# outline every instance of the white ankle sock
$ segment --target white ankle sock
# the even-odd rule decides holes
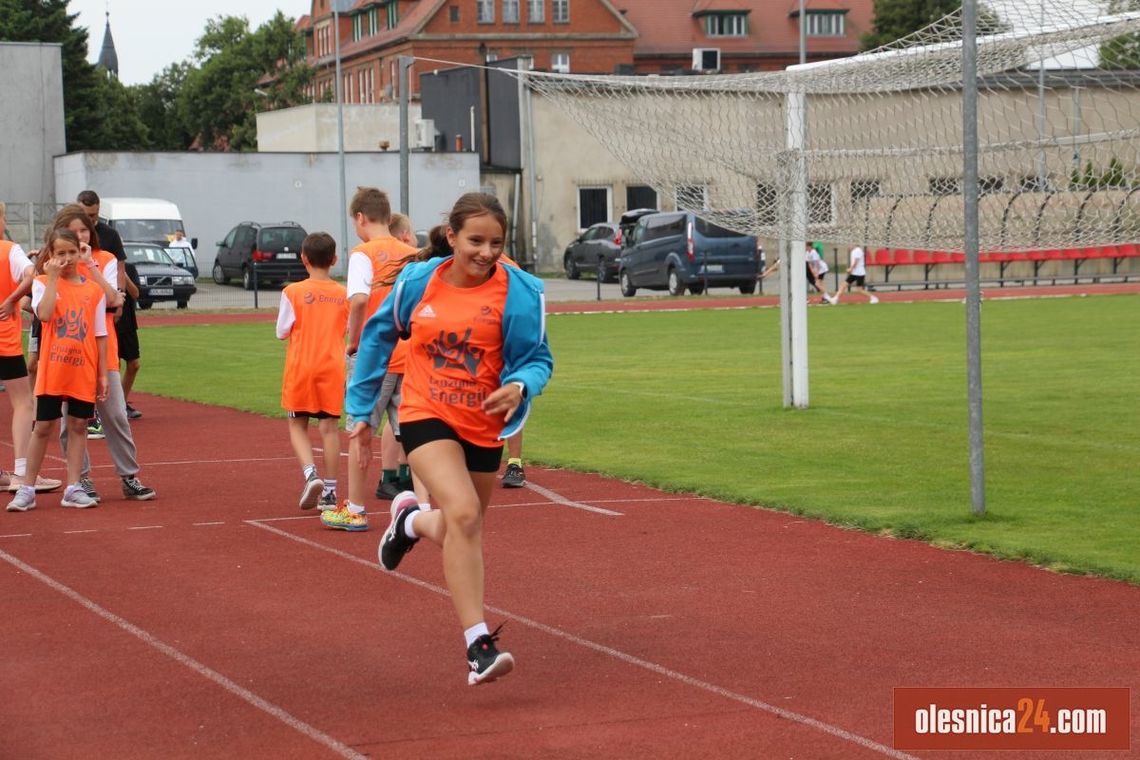
[[[465,630],[464,634],[467,646],[470,647],[480,636],[488,634],[489,632],[485,622],[481,622]]]
[[[366,511],[364,506],[355,504],[350,501],[348,503],[348,510],[355,514],[362,514]]]
[[[307,480],[311,477],[316,475],[317,471],[316,465],[311,463],[303,466],[303,479]]]
[[[26,474],[26,468],[27,462],[26,458],[20,458],[14,460],[14,467],[13,474],[18,477],[24,477]]]
[[[417,539],[418,537],[415,532],[413,526],[414,519],[421,513],[417,510],[413,510],[405,519],[404,526],[404,534],[410,539]]]
[[[323,479],[324,486],[323,493],[327,494],[327,493],[335,491],[337,486],[337,482],[336,479]]]

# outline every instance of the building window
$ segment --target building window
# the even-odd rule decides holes
[[[449,18],[452,23],[458,23],[460,20],[460,8],[454,5],[449,7]]]
[[[706,15],[705,20],[705,34],[710,37],[742,37],[748,35],[747,15],[743,13],[721,13]]]
[[[399,21],[399,15],[398,13],[399,5],[397,1],[393,0],[386,5],[387,15],[387,29],[395,29]]]
[[[545,23],[545,0],[528,0],[527,6],[528,10],[528,22],[533,23]]]
[[[830,184],[808,184],[808,224],[813,225],[833,225],[835,219],[832,188]]]
[[[502,0],[502,19],[504,23],[519,23],[519,0]]]
[[[379,16],[377,8],[373,8],[368,11],[368,32],[369,36],[375,36],[379,31]]]
[[[629,185],[626,189],[626,210],[632,210],[642,208],[657,208],[657,192],[652,187],[643,185]]]
[[[592,187],[579,187],[579,229],[585,229],[597,223],[609,221],[612,216],[612,191],[610,186],[594,186]]]
[[[570,0],[552,0],[552,19],[554,23],[569,23],[570,19]]]
[[[777,223],[779,210],[777,205],[778,199],[776,188],[773,183],[761,182],[756,185],[756,217],[759,225],[767,227],[775,227]]]
[[[357,14],[352,17],[352,41],[358,41],[363,37],[364,21],[364,16],[361,14]]]
[[[806,16],[807,24],[807,35],[817,37],[821,36],[838,37],[845,36],[845,14],[832,12],[807,12]]]
[[[877,179],[859,179],[851,181],[850,194],[852,202],[878,197],[882,195],[881,186],[881,181]]]
[[[561,73],[570,73],[570,54],[567,52],[553,52],[551,55],[551,71]]]
[[[677,185],[675,188],[675,204],[677,209],[685,208],[691,210],[709,210],[708,195],[708,187],[702,184],[693,184],[691,185]]]
[[[978,184],[979,195],[985,195],[1004,192],[1004,179],[999,176],[989,176],[987,177],[979,177]]]
[[[956,177],[931,177],[928,181],[928,187],[930,195],[940,196],[961,194],[960,178]]]
[[[495,20],[494,5],[494,0],[476,0],[476,17],[477,23],[493,23]]]

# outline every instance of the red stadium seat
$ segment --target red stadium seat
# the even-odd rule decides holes
[[[913,250],[913,264],[921,264],[925,265],[932,262],[932,255],[929,251],[921,250]]]
[[[873,265],[882,266],[887,266],[893,264],[891,250],[884,248],[880,248],[874,251],[872,263]]]
[[[910,250],[904,249],[895,249],[893,252],[893,264],[898,265],[908,265],[913,263],[912,254]]]

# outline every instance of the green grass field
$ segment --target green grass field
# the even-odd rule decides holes
[[[811,409],[783,410],[778,345],[778,313],[772,309],[552,316],[548,321],[556,374],[527,426],[526,460],[641,481],[655,486],[819,517],[831,522],[1026,560],[1064,571],[1096,573],[1140,584],[1140,296],[1102,297],[992,301],[983,304],[983,364],[985,401],[987,514],[979,519],[971,514],[968,481],[964,307],[957,303],[920,303],[814,308],[810,311]],[[136,385],[138,390],[277,416],[283,349],[268,325],[157,327],[142,330],[144,368]]]

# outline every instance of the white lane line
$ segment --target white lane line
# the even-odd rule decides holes
[[[0,558],[27,574],[31,576],[151,647],[216,684],[233,695],[282,722],[286,725],[331,750],[340,756],[354,760],[366,760],[366,756],[361,754],[291,714],[161,640],[152,634],[104,608],[76,591],[6,552],[0,551]]]
[[[165,526],[159,525],[151,525],[149,526],[138,526],[128,527],[127,530],[149,530],[160,529]]]
[[[206,526],[214,526],[223,525],[226,523],[223,521],[217,521],[213,522],[206,522],[194,523],[191,525],[195,527]]]
[[[33,535],[30,533],[20,533],[16,534],[8,534],[0,535],[0,538],[10,538],[29,537]]]
[[[913,756],[814,718],[791,711],[673,670],[666,667],[497,607],[486,605],[484,609],[539,631],[675,681],[757,709],[822,732],[898,760],[919,760]],[[363,559],[349,553],[253,520],[245,520],[249,524],[312,548],[326,552],[372,569],[378,569],[377,562]],[[387,575],[444,597],[450,597],[449,591],[443,587],[394,571]]]
[[[64,531],[64,534],[68,535],[75,534],[79,534],[94,533],[98,531],[95,529],[87,529],[83,530],[74,530]]]
[[[604,515],[611,516],[623,516],[623,513],[597,507],[568,499],[560,495],[555,492],[530,482],[526,482],[525,487],[545,497],[551,501],[560,505]]]

